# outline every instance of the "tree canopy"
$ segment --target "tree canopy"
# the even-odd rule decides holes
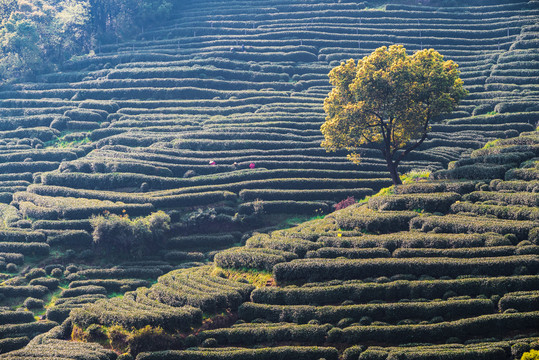
[[[430,129],[430,122],[441,114],[448,113],[455,109],[460,101],[467,93],[459,76],[458,65],[452,61],[444,61],[443,56],[433,49],[427,49],[408,55],[403,45],[394,45],[389,47],[381,47],[357,62],[351,59],[334,68],[329,74],[330,82],[334,87],[324,102],[324,109],[327,115],[321,130],[325,138],[321,145],[329,151],[344,149],[352,152],[347,156],[354,162],[359,163],[361,158],[357,151],[361,145],[374,144],[382,153],[394,184],[402,183],[396,169],[404,157],[423,143]]]
[[[0,74],[4,80],[32,76],[53,68],[75,55],[88,54],[99,49],[99,44],[129,38],[142,31],[147,26],[171,18],[182,3],[180,0],[0,0]]]

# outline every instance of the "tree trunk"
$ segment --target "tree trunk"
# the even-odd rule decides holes
[[[393,162],[391,158],[386,158],[386,161],[389,172],[394,185],[401,185],[402,183],[397,170],[397,166],[395,162]]]

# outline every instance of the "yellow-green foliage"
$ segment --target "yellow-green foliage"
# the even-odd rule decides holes
[[[211,273],[212,276],[216,276],[225,277],[228,279],[236,281],[247,281],[258,288],[266,285],[272,278],[272,273],[266,271],[251,269],[244,269],[240,270],[236,269],[227,269],[221,268],[216,266]]]
[[[164,233],[169,229],[170,217],[162,211],[158,211],[146,217],[141,217],[132,219],[127,215],[120,215],[108,214],[92,217],[91,222],[93,229],[93,239],[95,244],[99,247],[110,251],[111,248],[135,256],[141,256],[148,246],[155,250],[163,240]]]
[[[522,360],[538,360],[539,358],[539,350],[533,350],[533,349],[528,352],[524,353],[521,359]]]

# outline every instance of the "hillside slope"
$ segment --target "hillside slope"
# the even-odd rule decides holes
[[[459,64],[469,96],[452,116],[434,125],[429,139],[400,169],[440,169],[463,156],[457,168],[439,173],[439,177],[468,177],[474,181],[504,176],[506,157],[491,155],[486,162],[502,162],[501,166],[484,165],[478,173],[468,155],[492,139],[509,138],[534,129],[539,117],[537,24],[539,11],[536,1],[514,1],[508,4],[446,8],[394,5],[374,9],[353,1],[201,1],[185,6],[179,19],[148,31],[132,42],[101,46],[94,55],[72,60],[61,72],[42,75],[38,81],[2,87],[0,94],[0,306],[0,353],[24,347],[31,339],[63,322],[75,308],[151,285],[158,277],[178,268],[197,266],[217,249],[228,248],[242,240],[242,232],[275,223],[288,216],[327,214],[335,203],[349,196],[364,198],[391,184],[383,162],[375,150],[364,148],[362,165],[350,164],[343,153],[326,153],[321,147],[322,102],[330,89],[326,73],[343,60],[362,57],[381,45],[402,44],[411,51],[431,46]],[[317,227],[326,224],[329,241],[362,233],[353,231],[340,234],[331,215],[322,222],[308,223],[297,229],[249,239],[249,249],[233,250],[216,256],[223,266],[253,260],[262,269],[273,270],[273,265],[299,257],[390,257],[402,243],[394,239],[379,240],[385,249],[340,249],[354,244],[319,246]],[[158,290],[138,290],[129,297],[111,302],[111,311],[134,307],[141,313],[159,306],[160,320],[151,313],[142,321],[154,325],[165,319],[173,325],[198,326],[203,316],[199,310],[221,312],[245,302],[253,286],[223,283],[220,277],[201,267],[175,285],[192,295],[173,299],[186,309],[179,310],[159,303]],[[122,259],[110,264],[93,252],[90,217],[105,212],[136,217],[160,209],[166,210],[172,218],[171,234],[162,250],[138,260]],[[527,184],[500,184],[500,190],[518,190],[518,196],[496,195],[475,194],[455,205],[455,199],[472,190],[469,185],[453,188],[435,187],[434,193],[446,192],[443,210],[502,217],[528,224],[515,235],[521,241],[537,220],[533,194],[536,177],[534,168],[511,171]],[[535,247],[518,248],[497,236],[458,236],[458,247],[479,247],[469,257],[500,256],[508,273],[535,271]],[[468,232],[469,217],[419,218],[416,212],[406,212],[382,221],[375,217],[364,224],[371,233],[397,222],[399,231],[408,230],[409,219],[418,227],[439,232]],[[457,266],[450,258],[465,256],[466,249],[452,251],[401,252],[403,258],[442,256],[448,269]],[[388,210],[409,204],[408,200],[397,198],[386,203],[373,201],[370,207]],[[334,357],[334,350],[303,349],[306,357]],[[436,240],[448,245],[454,238],[434,237],[411,243],[431,248]],[[534,149],[527,149],[509,156],[511,164],[523,163]],[[411,204],[438,207],[438,200],[425,194]],[[473,232],[496,226],[512,230],[513,223],[485,222]],[[55,342],[33,350],[39,354],[65,346]],[[291,283],[322,279],[306,266],[310,279],[288,279]],[[96,359],[115,355],[91,346]],[[424,259],[416,278],[432,270]],[[313,236],[290,241],[298,229]],[[465,309],[484,306],[495,312],[491,305],[472,301]],[[468,265],[489,271],[491,265],[470,261]],[[65,345],[73,354],[91,351],[83,345],[76,349]],[[319,327],[314,330],[320,340],[330,328]],[[504,245],[482,252],[487,243]],[[285,348],[288,357],[298,356],[295,349]],[[413,298],[444,298],[445,291],[440,294]],[[392,265],[383,276],[392,279]],[[56,328],[55,337],[69,337]],[[338,339],[329,343],[342,351]],[[13,311],[23,305],[33,311]],[[389,325],[407,319],[390,318]],[[173,297],[166,285],[159,290]],[[305,259],[290,264],[312,264]],[[459,264],[462,275],[470,268]],[[531,250],[529,257],[514,257]],[[367,219],[372,211],[362,207]],[[283,321],[292,322],[293,318],[282,315]]]
[[[81,215],[55,215],[31,205],[55,209],[59,197],[89,198],[147,205],[139,210],[140,214],[157,208],[178,209],[184,214],[193,204],[202,206],[227,200],[233,208],[218,209],[217,226],[234,227],[233,213],[249,216],[256,212],[254,201],[260,199],[266,214],[287,212],[311,214],[329,211],[331,205],[349,195],[361,197],[390,184],[385,165],[377,151],[363,149],[363,162],[359,167],[345,160],[344,153],[327,153],[319,146],[322,139],[319,129],[324,117],[322,103],[330,88],[326,75],[333,66],[351,57],[360,58],[381,45],[402,44],[411,51],[430,46],[459,63],[469,96],[447,122],[434,125],[422,149],[402,164],[401,171],[424,168],[438,169],[490,140],[532,130],[537,118],[537,25],[539,10],[535,1],[478,7],[443,8],[391,5],[379,8],[365,8],[364,3],[323,1],[220,2],[207,0],[184,6],[180,19],[143,33],[137,41],[100,47],[95,55],[68,62],[61,73],[42,75],[39,82],[16,84],[0,93],[2,172],[0,187],[4,203],[26,201],[34,211],[18,208],[29,218],[54,220],[86,218],[88,214],[101,212],[101,205]]]
[[[27,359],[58,344],[69,350],[68,336],[108,344],[118,351],[128,349],[135,354],[144,349],[184,349],[139,353],[136,359],[339,359],[471,359],[520,359],[521,353],[539,347],[539,257],[538,169],[539,141],[538,132],[530,132],[472,152],[471,157],[452,164],[451,169],[434,173],[432,178],[444,180],[416,181],[394,188],[390,194],[381,195],[297,227],[251,237],[245,247],[233,248],[216,254],[214,265],[170,272],[159,278],[157,284],[128,293],[122,298],[104,299],[75,310],[64,324],[35,339],[24,349],[0,359]],[[169,335],[151,331],[129,338],[128,329],[141,329],[148,325],[162,327]],[[254,286],[248,282],[268,270],[267,283]],[[202,314],[221,313],[225,314],[202,323]],[[114,324],[123,327],[124,340],[113,334]]]

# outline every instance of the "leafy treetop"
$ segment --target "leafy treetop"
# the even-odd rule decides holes
[[[444,61],[443,56],[433,49],[419,51],[410,56],[402,45],[393,45],[388,48],[384,46],[379,48],[356,63],[351,59],[334,68],[328,75],[333,88],[324,102],[324,109],[327,115],[321,130],[325,137],[321,145],[329,151],[345,149],[353,152],[347,157],[354,162],[359,163],[360,157],[356,151],[359,146],[373,143],[382,152],[394,184],[401,184],[397,168],[404,157],[423,143],[427,136],[432,119],[442,114],[450,112],[456,108],[459,102],[467,93],[459,76],[458,65],[452,61]]]

